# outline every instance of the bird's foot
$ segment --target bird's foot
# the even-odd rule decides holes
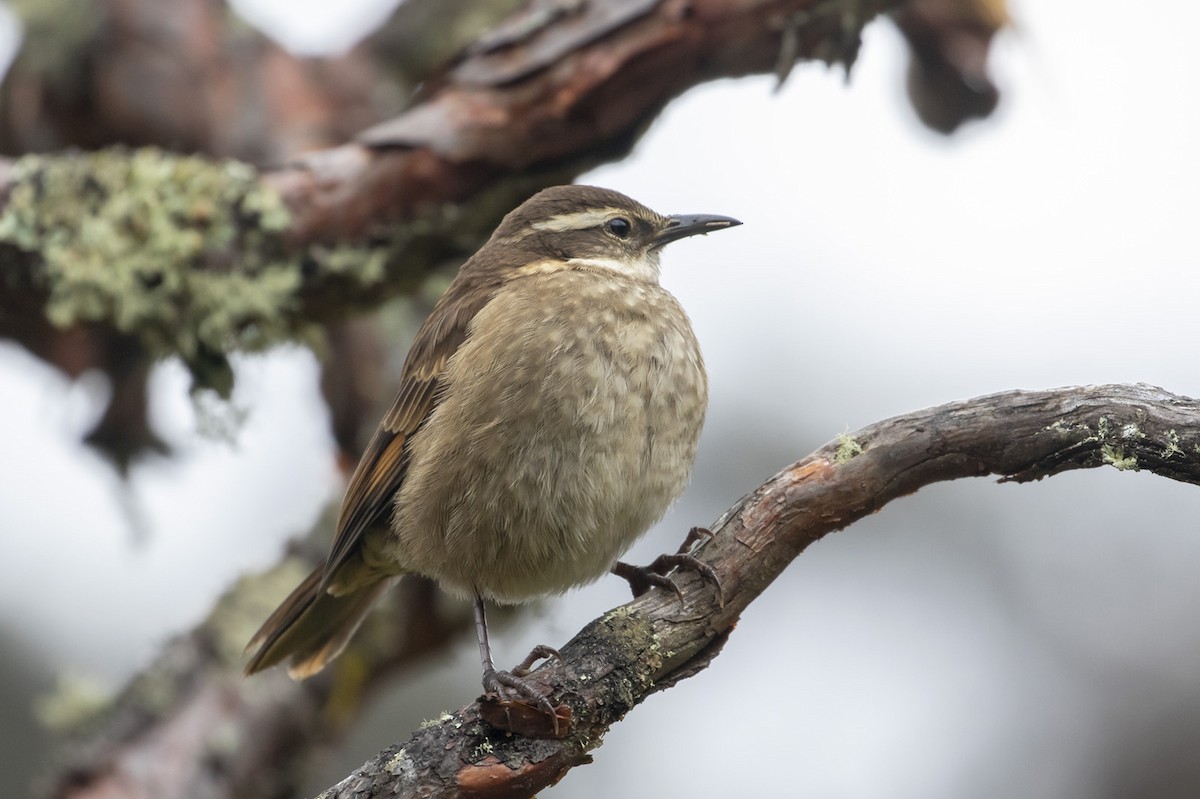
[[[519,701],[532,705],[547,713],[553,713],[554,708],[544,690],[523,676],[512,672],[491,669],[484,672],[482,682],[485,694],[500,700]]]
[[[566,732],[566,727],[560,728],[560,722],[570,722],[570,709],[564,705],[556,707],[550,700],[546,689],[527,678],[535,662],[547,658],[563,659],[558,651],[548,646],[540,645],[533,649],[527,657],[511,671],[485,670],[482,681],[485,694],[482,710],[485,720],[494,726],[530,737],[546,737],[561,738]]]
[[[724,607],[724,599],[721,583],[714,569],[691,554],[685,551],[693,540],[693,533],[702,528],[694,528],[680,552],[660,555],[648,566],[637,566],[618,561],[612,569],[612,573],[628,581],[634,596],[638,597],[655,586],[672,591],[682,603],[684,601],[682,593],[676,584],[666,576],[674,568],[685,568],[696,572],[715,587],[719,604]]]

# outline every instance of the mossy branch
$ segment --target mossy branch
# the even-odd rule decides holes
[[[1140,384],[1081,387],[1036,392],[1011,391],[945,405],[880,422],[836,439],[780,473],[738,502],[712,528],[713,536],[694,551],[720,575],[724,604],[719,604],[713,587],[695,574],[674,574],[684,599],[656,590],[595,620],[562,649],[564,663],[549,663],[532,675],[549,689],[554,700],[571,708],[571,730],[562,740],[542,740],[506,734],[481,720],[478,702],[386,749],[319,799],[484,796],[494,799],[525,797],[560,780],[572,767],[586,763],[610,726],[652,693],[704,669],[721,650],[741,613],[809,544],[883,508],[889,502],[932,483],[964,477],[994,475],[1003,481],[1030,482],[1068,470],[1106,466],[1144,471],[1200,485],[1200,401]]]
[[[197,385],[229,391],[228,354],[312,337],[314,325],[413,288],[435,267],[457,261],[476,248],[503,213],[545,185],[568,182],[586,168],[623,156],[670,99],[705,80],[779,70],[779,56],[852,61],[863,24],[899,0],[825,4],[796,0],[689,3],[632,1],[583,5],[571,13],[531,19],[520,14],[479,38],[407,111],[340,146],[300,155],[279,168],[260,170],[235,161],[175,155],[152,149],[25,157],[0,164],[0,331],[38,354],[51,359],[63,350],[44,339],[77,327],[121,336],[126,353],[146,361],[177,354],[190,367]],[[31,308],[43,307],[42,319],[31,319]]]
[[[724,602],[719,603],[713,586],[694,573],[673,574],[683,596],[655,590],[598,618],[560,649],[565,662],[548,664],[532,673],[569,717],[562,739],[505,734],[497,724],[544,733],[552,726],[515,708],[475,703],[423,726],[405,742],[392,745],[323,795],[322,799],[416,796],[528,797],[587,761],[610,727],[647,697],[705,669],[725,645],[739,616],[806,546],[881,509],[891,501],[938,481],[992,475],[1013,483],[1036,480],[1068,470],[1108,466],[1141,470],[1200,485],[1200,401],[1141,384],[1005,392],[899,416],[841,436],[784,470],[735,504],[692,551],[719,574]],[[417,653],[446,640],[449,630],[468,625],[468,614],[455,612],[453,625],[438,621],[425,586],[409,579],[401,582],[402,614],[377,614],[330,670],[303,684],[290,683],[280,672],[241,681],[236,652],[252,620],[260,619],[269,600],[247,583],[231,593],[205,625],[174,643],[107,713],[84,757],[66,765],[52,796],[69,799],[114,781],[136,785],[141,778],[172,786],[160,799],[191,796],[200,781],[215,795],[263,795],[280,791],[291,770],[278,766],[332,735],[352,718],[367,687]],[[175,736],[182,727],[194,737],[194,752],[147,775],[145,767],[164,736]],[[301,566],[278,578],[288,585]]]
[[[297,316],[301,271],[295,257],[287,254],[282,238],[291,217],[278,194],[262,186],[254,169],[234,161],[214,161],[144,149],[136,151],[113,150],[58,157],[26,156],[13,164],[7,201],[0,222],[0,254],[13,284],[27,254],[38,254],[36,274],[30,273],[24,285],[44,291],[43,313],[55,329],[101,324],[136,340],[149,359],[178,355],[202,384],[227,395],[233,380],[225,356],[234,351],[255,351],[288,338],[305,339],[307,321]]]

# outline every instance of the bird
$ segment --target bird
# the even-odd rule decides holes
[[[685,554],[666,555],[644,568],[617,559],[681,494],[689,478],[707,406],[708,381],[698,341],[683,307],[660,284],[660,252],[672,241],[739,225],[739,220],[719,215],[662,215],[616,191],[581,184],[543,188],[505,216],[486,243],[464,263],[417,333],[403,367],[398,395],[375,431],[347,485],[329,555],[270,615],[248,644],[247,676],[288,659],[288,674],[300,680],[319,671],[342,651],[380,594],[405,574],[421,574],[474,603],[485,695],[549,706],[540,690],[525,678],[533,661],[559,653],[543,645],[512,671],[496,670],[488,637],[485,602],[520,603],[592,582],[610,571],[628,579],[636,595],[656,585],[671,588],[669,569],[690,564],[712,579],[712,570]]]

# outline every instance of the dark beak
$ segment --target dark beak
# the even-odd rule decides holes
[[[653,247],[657,248],[677,240],[694,235],[707,233],[743,224],[738,220],[730,217],[718,215],[675,215],[668,217],[668,225],[660,231],[653,239]]]

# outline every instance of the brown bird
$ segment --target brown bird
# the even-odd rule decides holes
[[[488,643],[484,600],[513,603],[568,590],[612,570],[630,580],[636,593],[652,585],[673,586],[663,575],[689,558],[665,555],[648,570],[617,562],[618,556],[653,524],[683,490],[692,466],[707,403],[707,381],[699,346],[685,312],[659,284],[659,251],[674,240],[741,224],[724,215],[664,216],[615,191],[585,186],[561,186],[542,190],[506,216],[487,243],[464,264],[417,334],[404,366],[398,397],[375,433],[349,482],[329,557],[269,617],[249,643],[248,675],[289,658],[292,677],[309,677],[341,652],[376,599],[398,577],[408,573],[425,574],[450,592],[474,598],[485,692],[549,705],[524,677],[532,661],[555,651],[541,646],[513,673],[495,670]]]

